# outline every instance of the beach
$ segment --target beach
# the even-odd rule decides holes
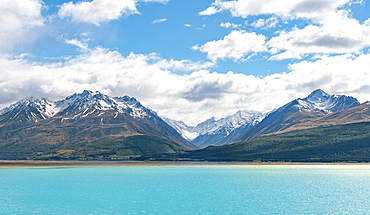
[[[219,162],[197,161],[52,161],[30,160],[0,160],[0,168],[3,167],[42,167],[65,166],[189,166],[216,165],[369,165],[370,163],[363,163],[341,162],[326,163],[312,162]]]

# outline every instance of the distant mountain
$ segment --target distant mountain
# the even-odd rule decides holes
[[[275,110],[268,113],[245,111],[240,111],[233,115],[216,121],[215,118],[211,118],[195,126],[187,126],[184,122],[166,119],[166,122],[183,135],[183,137],[190,141],[195,145],[201,148],[209,146],[218,146],[244,140],[256,138],[260,136],[289,130],[289,128],[297,124],[303,123],[335,112],[360,105],[357,99],[349,96],[341,95],[330,95],[318,88],[305,98],[298,98]]]
[[[354,107],[361,105],[360,104],[357,99],[349,96],[341,95],[330,95],[319,89],[312,92],[308,97],[301,99],[296,99],[279,108],[272,112],[267,116],[258,124],[244,134],[241,139],[246,140],[253,139],[263,135],[274,133],[288,129],[294,125],[307,122],[334,112]]]
[[[233,139],[226,138],[236,130],[245,129],[252,127],[257,124],[265,117],[265,113],[254,111],[239,111],[233,115],[217,120],[213,117],[205,121],[200,123],[196,126],[187,126],[183,121],[177,121],[169,119],[164,119],[167,123],[173,127],[187,139],[197,146],[197,147],[204,148],[211,145],[216,146],[231,143]],[[236,140],[239,141],[240,139]]]
[[[151,156],[150,158],[156,160],[196,160],[219,161],[289,161],[310,162],[361,161],[370,162],[370,102],[361,104],[353,97],[342,95],[330,95],[320,90],[315,90],[306,98],[294,100],[268,114],[261,122],[244,130],[236,129],[226,138],[232,138],[239,134],[238,138],[242,137],[245,141],[219,146],[211,146],[204,149],[163,156]],[[144,156],[142,159],[149,158]]]
[[[201,150],[189,151],[185,153],[170,155],[159,157],[152,157],[152,159],[163,160],[167,159],[174,160],[195,160],[218,161],[276,161],[309,162],[328,162],[347,161],[370,162],[370,122],[362,122],[343,125],[316,128],[299,131],[289,132],[281,134],[262,137],[256,139],[215,147],[208,147]]]
[[[193,144],[201,148],[204,148],[208,146],[218,146],[226,144],[232,143],[232,141],[228,141],[230,135],[235,131],[242,129],[246,129],[254,126],[264,119],[265,115],[261,112],[251,111],[239,111],[235,114],[218,120],[211,119],[200,124],[196,127],[199,129],[199,136],[192,141]]]
[[[297,130],[301,130],[323,126],[328,126],[348,124],[352,123],[365,122],[370,121],[370,103],[366,101],[366,103],[350,108],[342,110],[329,114],[323,116],[306,122],[296,124],[286,129],[273,133],[274,134],[283,133],[292,131]]]
[[[73,95],[68,97],[61,101],[53,102],[46,99],[40,99],[28,98],[20,101],[13,105],[0,111],[0,158],[10,158],[23,157],[32,153],[43,153],[54,150],[69,150],[84,147],[90,144],[113,141],[118,138],[142,135],[147,135],[161,137],[178,144],[183,147],[183,150],[196,148],[194,145],[182,138],[182,136],[160,118],[155,112],[143,106],[134,98],[126,96],[122,97],[110,97],[97,92],[85,91],[82,93]]]
[[[198,136],[200,134],[194,131],[195,126],[190,126],[186,125],[183,121],[174,120],[169,118],[163,117],[161,118],[166,122],[178,132],[183,136],[186,140],[191,141],[197,137]]]

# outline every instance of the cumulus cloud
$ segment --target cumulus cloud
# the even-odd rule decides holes
[[[207,9],[199,13],[201,15],[212,15],[224,11],[231,11],[232,16],[245,18],[249,16],[264,14],[273,14],[284,17],[316,17],[321,15],[325,11],[331,11],[344,5],[347,3],[351,2],[351,0],[304,0],[287,1],[275,0],[239,0],[229,1],[215,0]]]
[[[97,90],[112,96],[120,96],[127,95],[136,97],[145,105],[157,111],[159,115],[181,120],[190,124],[194,124],[213,116],[217,118],[232,114],[239,110],[261,110],[268,111],[283,105],[293,99],[306,96],[312,91],[319,88],[332,94],[346,94],[359,98],[363,102],[370,99],[369,91],[370,87],[370,55],[364,54],[358,56],[346,55],[319,58],[314,61],[304,61],[290,65],[286,73],[277,74],[261,77],[230,72],[223,74],[206,70],[209,65],[202,66],[202,62],[179,61],[162,59],[156,54],[145,55],[131,53],[125,57],[116,51],[112,51],[102,48],[96,48],[63,62],[47,64],[29,61],[21,56],[0,56],[0,70],[1,74],[0,83],[0,103],[2,107],[27,96],[45,96],[56,101],[76,92],[81,92],[85,89]],[[194,70],[184,74],[174,74],[173,69],[181,69],[187,67],[192,64]]]
[[[98,26],[102,23],[118,19],[122,17],[127,16],[134,14],[139,14],[136,3],[139,2],[152,2],[167,3],[169,0],[142,0],[138,1],[134,0],[94,0],[92,1],[83,1],[75,3],[71,2],[65,3],[63,4],[58,12],[58,16],[62,18],[71,18],[75,22],[79,23],[80,22],[90,23]]]
[[[317,20],[318,25],[308,25],[302,29],[294,28],[290,31],[281,31],[278,36],[271,38],[266,45],[279,54],[274,55],[271,59],[278,60],[290,58],[298,58],[298,59],[307,54],[313,54],[317,53],[322,54],[333,54],[356,53],[360,53],[362,49],[370,46],[370,26],[366,25],[366,23],[360,24],[358,20],[348,17],[347,11],[338,11],[330,13],[324,14],[321,18]]]
[[[82,22],[91,23],[95,25],[99,25],[104,22],[106,22],[117,19],[121,17],[139,13],[136,7],[134,0],[94,0],[90,2],[79,2],[75,4],[73,2],[65,3],[62,5],[58,13],[59,17],[64,18],[71,18],[75,22]]]
[[[0,4],[0,51],[6,51],[10,50],[21,41],[29,40],[30,38],[29,33],[26,39],[24,36],[30,29],[44,25],[44,19],[42,16],[41,12],[43,4],[41,0],[2,0]]]
[[[308,55],[323,54],[341,54],[352,53],[359,54],[366,48],[370,46],[370,32],[369,19],[361,23],[352,17],[350,9],[343,9],[344,5],[358,4],[362,1],[342,0],[335,1],[329,0],[302,0],[292,1],[270,0],[238,0],[230,1],[216,0],[205,10],[200,13],[204,15],[211,15],[223,11],[230,11],[232,16],[245,18],[249,16],[266,15],[270,15],[270,17],[265,19],[259,19],[249,25],[258,28],[266,29],[276,27],[280,19],[287,23],[292,20],[297,19],[304,19],[307,21],[306,26],[289,28],[275,32],[278,35],[268,39],[264,46],[268,47],[269,51],[271,55],[270,60],[280,60],[292,58],[300,59]],[[202,50],[210,55],[211,49],[206,50],[205,48]],[[215,13],[206,13],[206,11],[212,11]]]
[[[198,50],[202,52],[207,53],[207,58],[215,62],[219,59],[224,59],[229,58],[235,60],[239,60],[247,56],[249,53],[264,52],[267,50],[264,44],[265,44],[266,37],[262,35],[259,35],[253,32],[251,33],[242,30],[238,31],[239,30],[233,30],[230,34],[226,35],[223,39],[219,40],[210,41],[201,46],[195,45],[192,50]]]

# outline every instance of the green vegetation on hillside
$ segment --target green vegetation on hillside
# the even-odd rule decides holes
[[[194,160],[223,161],[251,161],[255,160],[268,161],[359,161],[370,161],[370,122],[358,123],[338,126],[317,128],[300,131],[290,132],[232,144],[219,147],[210,147],[201,150],[191,151],[173,156],[168,156],[167,159]]]
[[[119,139],[100,141],[102,142],[91,143],[84,146],[59,148],[54,150],[42,151],[26,155],[23,155],[23,158],[31,159],[54,160],[110,160],[114,159],[123,160],[131,159],[140,156],[148,156],[156,154],[163,154],[174,153],[186,150],[186,148],[172,141],[162,137],[151,135],[134,135],[136,136],[123,137],[117,138]]]

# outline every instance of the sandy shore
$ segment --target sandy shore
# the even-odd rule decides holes
[[[295,162],[208,162],[204,161],[200,162],[188,161],[48,161],[26,160],[0,160],[0,167],[39,167],[62,166],[117,166],[174,166],[207,165],[370,165],[370,163],[319,163],[311,162],[313,163]]]

